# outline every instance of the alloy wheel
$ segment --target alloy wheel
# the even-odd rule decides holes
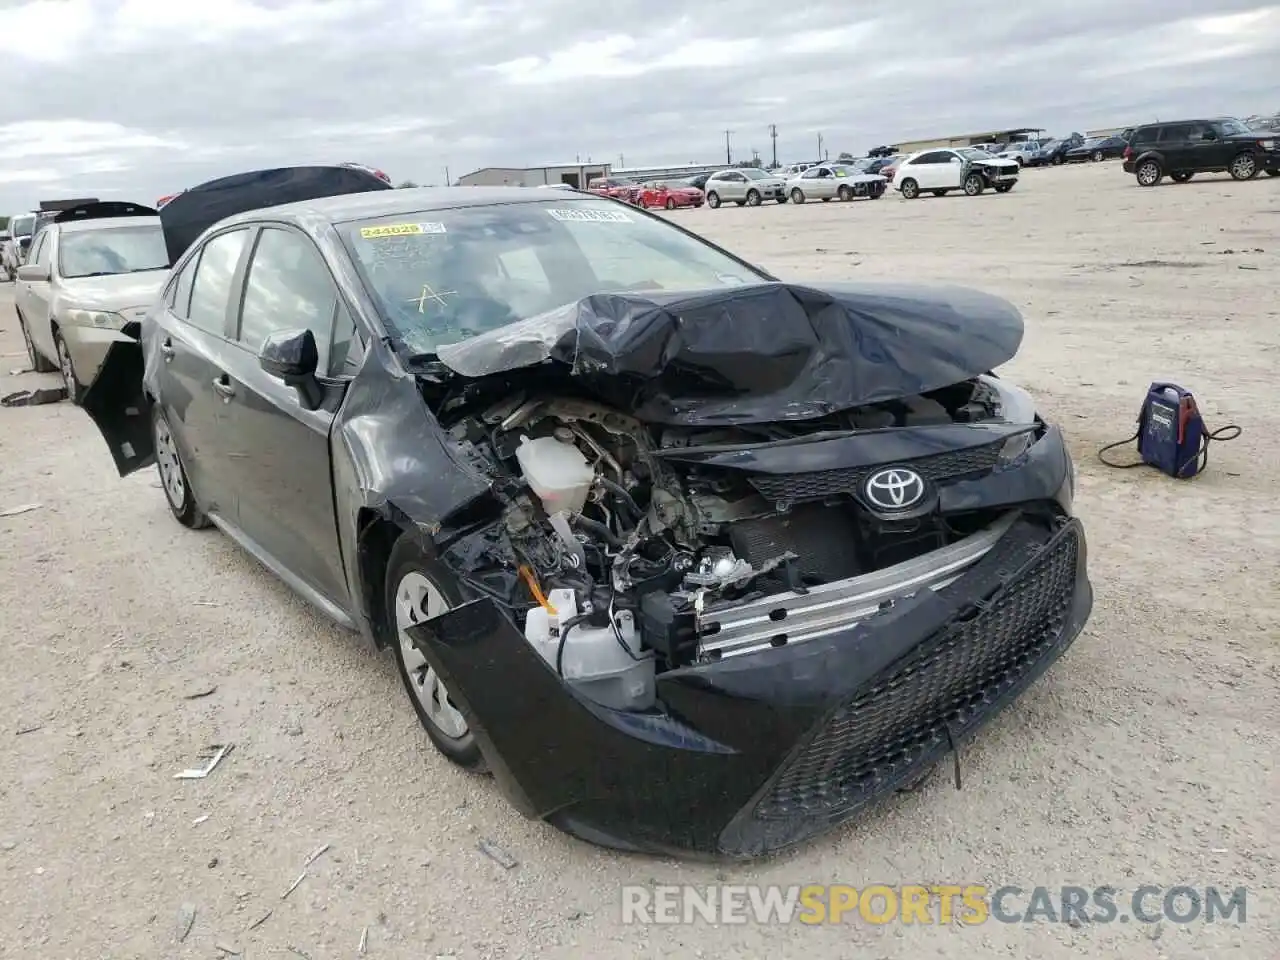
[[[1252,154],[1245,153],[1236,157],[1232,162],[1230,170],[1231,176],[1238,180],[1247,180],[1253,178],[1257,172],[1257,164]]]
[[[412,680],[413,692],[424,714],[432,725],[443,735],[453,739],[460,739],[469,733],[466,720],[450,699],[446,688],[407,633],[409,628],[447,611],[449,606],[442,593],[434,583],[421,573],[409,572],[401,579],[395,594],[395,617],[401,656],[407,674]]]
[[[1149,186],[1153,185],[1158,181],[1160,173],[1159,166],[1153,161],[1147,161],[1140,166],[1136,175],[1139,184],[1143,186]]]
[[[176,446],[167,422],[160,416],[156,416],[154,434],[155,455],[164,491],[174,511],[182,511],[186,498],[186,489],[184,476]]]

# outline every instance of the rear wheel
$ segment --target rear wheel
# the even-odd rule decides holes
[[[1160,162],[1150,158],[1140,163],[1135,171],[1135,177],[1139,185],[1145,187],[1152,187],[1158,184],[1164,176]]]
[[[705,199],[707,206],[713,209],[719,209],[721,202],[719,195],[713,191],[707,194]]]
[[[909,199],[914,199],[919,197],[920,191],[917,181],[911,178],[907,178],[900,183],[900,190],[904,198]]]
[[[1099,150],[1095,150],[1090,157],[1093,162],[1099,162],[1103,160],[1104,156],[1103,152]]]
[[[159,404],[152,405],[152,424],[154,449],[161,485],[172,513],[179,523],[191,529],[200,529],[210,526],[210,521],[198,508],[168,422]]]
[[[1259,169],[1256,159],[1252,153],[1245,152],[1236,156],[1230,163],[1229,172],[1233,179],[1240,181],[1252,179],[1257,176]]]
[[[1183,171],[1169,174],[1172,180],[1179,183],[1184,183],[1190,181],[1194,175],[1194,172],[1189,172]]]
[[[414,531],[400,535],[392,549],[387,567],[385,608],[396,632],[395,656],[399,673],[420,722],[436,748],[450,760],[461,767],[478,771],[484,768],[482,755],[468,724],[439,677],[409,637],[407,630],[459,605],[463,600],[452,577]]]
[[[762,196],[757,190],[752,189],[748,191],[746,198],[746,203],[748,206],[755,207],[760,205],[762,201]]]

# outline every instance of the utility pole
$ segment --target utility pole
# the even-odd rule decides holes
[[[449,167],[446,165],[444,169],[445,175],[445,186],[452,186],[452,181],[450,175]]]
[[[726,158],[726,166],[732,166],[731,137],[733,131],[729,130],[725,130]]]
[[[625,169],[625,159],[624,154],[620,153],[619,156],[619,169]]]
[[[772,161],[771,168],[775,168],[778,166],[777,147],[777,129],[776,124],[770,124],[770,134],[772,142]]]
[[[817,135],[817,159],[820,163],[823,159],[823,135],[819,132]]]

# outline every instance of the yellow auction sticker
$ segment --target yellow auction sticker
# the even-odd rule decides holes
[[[370,239],[425,234],[441,234],[446,232],[443,223],[404,223],[365,227],[360,229],[360,236],[364,239]]]

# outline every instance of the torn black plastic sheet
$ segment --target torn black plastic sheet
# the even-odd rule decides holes
[[[966,288],[888,284],[763,284],[689,292],[612,293],[590,296],[541,315],[438,349],[439,361],[462,377],[479,378],[551,361],[562,365],[603,400],[653,424],[718,425],[803,420],[940,389],[994,369],[1015,356],[1025,331],[1020,313],[1006,300]]]

